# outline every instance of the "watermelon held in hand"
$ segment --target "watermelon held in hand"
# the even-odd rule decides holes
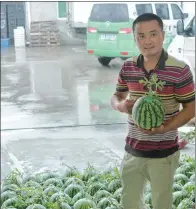
[[[140,83],[147,87],[149,90],[145,96],[139,98],[135,103],[132,109],[132,118],[135,124],[139,127],[145,129],[151,129],[157,127],[158,127],[164,122],[165,114],[165,110],[161,100],[157,94],[157,92],[156,94],[157,88],[161,90],[163,87],[164,82],[160,81],[158,83],[158,79],[156,74],[153,74],[150,80],[148,81],[145,77],[145,80],[141,80]],[[153,91],[152,86],[155,86],[155,91]]]
[[[159,127],[163,122],[164,121],[165,113],[164,108],[161,102],[157,96],[154,96],[148,95],[142,97],[137,100],[133,107],[132,113],[132,117],[136,125],[144,129],[151,129],[155,127]]]

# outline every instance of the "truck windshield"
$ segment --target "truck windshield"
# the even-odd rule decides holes
[[[94,4],[94,6],[93,6],[89,20],[91,21],[98,22],[104,22],[108,21],[113,22],[127,22],[129,21],[129,17],[128,8],[127,4],[114,4],[108,3],[110,4]]]

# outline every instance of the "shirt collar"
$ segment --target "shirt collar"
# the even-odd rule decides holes
[[[165,66],[165,63],[168,58],[168,53],[163,49],[159,60],[157,65],[156,68],[163,70],[164,70]],[[141,53],[138,57],[137,62],[137,67],[142,68],[144,68],[144,58],[142,54]]]

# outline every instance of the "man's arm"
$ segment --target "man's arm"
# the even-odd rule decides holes
[[[111,105],[113,109],[118,111],[128,113],[128,109],[130,109],[133,105],[135,102],[134,100],[130,100],[126,99],[129,92],[129,89],[124,75],[124,71],[126,68],[126,61],[122,66],[120,71],[119,74],[116,87],[116,91],[112,96],[111,101]]]
[[[176,116],[172,117],[172,119],[167,122],[164,126],[164,132],[166,132],[174,130],[188,123],[191,119],[195,117],[195,101],[193,101],[191,102],[182,104],[183,108]]]
[[[128,92],[117,92],[112,96],[111,103],[111,104],[114,110],[121,111],[119,112],[130,114],[130,110],[131,110],[136,100],[134,99],[126,99],[128,94]]]
[[[145,133],[150,135],[166,133],[167,132],[177,129],[182,126],[188,123],[191,119],[195,117],[195,101],[190,102],[185,104],[181,104],[183,105],[183,109],[176,115],[174,116],[159,127],[155,128],[153,128],[150,130],[145,130],[138,127],[141,131]]]
[[[121,102],[125,100],[128,94],[128,91],[124,92],[115,92],[112,96],[111,101],[111,105],[114,110],[118,110],[118,107]]]

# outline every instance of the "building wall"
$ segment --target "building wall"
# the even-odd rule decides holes
[[[58,2],[26,2],[26,9],[27,13],[26,15],[28,18],[26,34],[27,32],[27,43],[30,39],[30,23],[34,21],[55,21],[57,22],[57,26],[59,30],[60,34],[60,43],[63,44],[67,45],[70,44],[79,44],[84,42],[83,40],[75,38],[70,30],[68,22],[68,18],[58,18]],[[71,7],[67,6],[67,11],[69,7],[69,11]]]
[[[25,3],[23,2],[13,2],[9,1],[11,2],[0,2],[1,8],[1,38],[9,38],[9,43],[12,44],[14,43],[14,29],[15,29],[19,26],[26,28],[26,22],[25,12],[26,14],[25,7]]]
[[[30,2],[30,11],[31,21],[50,21],[57,20],[57,11],[58,13],[57,6],[57,2]]]

